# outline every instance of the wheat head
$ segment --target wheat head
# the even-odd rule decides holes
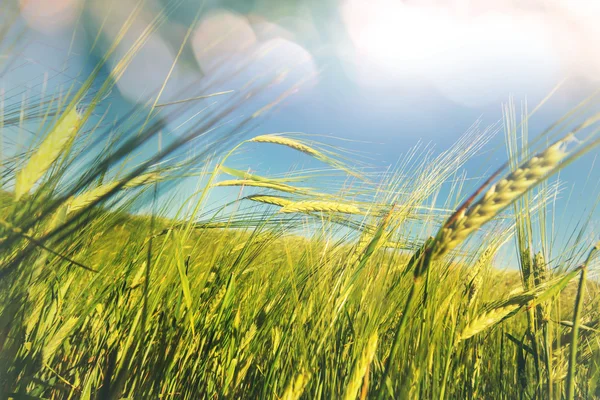
[[[516,313],[524,306],[530,308],[545,301],[551,297],[558,294],[577,274],[580,271],[576,270],[568,273],[561,277],[546,282],[531,290],[524,292],[520,292],[509,298],[503,301],[494,303],[489,306],[478,316],[471,321],[464,329],[458,339],[462,340],[466,339],[501,322]]]
[[[470,234],[489,221],[523,194],[548,176],[554,170],[567,154],[565,147],[572,139],[572,135],[567,135],[566,137],[558,141],[542,152],[528,160],[513,172],[489,188],[479,201],[462,211],[452,219],[450,223],[443,226],[436,238],[434,257],[442,256],[454,248]]]
[[[549,277],[549,272],[547,264],[542,253],[538,252],[534,257],[533,262],[533,267],[534,283],[536,287],[541,285],[548,281]],[[536,306],[536,313],[538,325],[539,326],[546,322],[550,320],[550,306],[547,302],[543,302]]]
[[[474,266],[470,268],[467,277],[467,308],[471,305],[479,292],[483,280],[484,272],[485,267],[487,267],[491,261],[497,249],[496,247],[491,246],[486,248]]]
[[[116,181],[101,185],[77,196],[68,201],[68,212],[74,212],[86,207],[95,202],[99,199],[104,197],[119,185],[122,181]],[[129,189],[139,187],[147,184],[156,182],[160,180],[160,175],[157,173],[148,173],[137,176],[123,185],[123,189]]]
[[[284,137],[278,135],[266,134],[268,135],[263,135],[252,138],[249,142],[267,143],[276,144],[286,146],[314,157],[319,158],[325,157],[322,153],[315,149],[296,140]]]
[[[82,117],[78,112],[76,107],[71,107],[59,120],[52,130],[46,137],[37,149],[31,156],[25,166],[17,172],[15,186],[15,196],[16,200],[20,199],[23,195],[29,192],[33,186],[48,170],[54,162],[66,148],[70,142],[74,139],[80,127]]]
[[[460,335],[459,340],[465,340],[501,322],[517,311],[522,305],[515,303],[510,303],[485,311],[475,318],[465,327]]]
[[[547,281],[549,277],[549,272],[547,264],[542,253],[543,252],[539,252],[534,256],[533,263],[533,267],[534,283],[536,287],[543,283]]]
[[[365,177],[349,168],[343,163],[325,154],[325,153],[294,139],[272,134],[268,134],[266,135],[260,135],[249,140],[249,142],[268,143],[280,145],[288,147],[306,154],[318,160],[341,170],[359,179],[364,180]]]
[[[284,400],[296,400],[300,398],[304,390],[304,388],[310,379],[310,374],[306,372],[302,372],[297,375],[295,379],[288,385],[281,399]]]
[[[271,182],[257,181],[249,179],[239,179],[235,180],[227,180],[219,182],[213,185],[213,187],[243,186],[256,187],[271,189],[284,192],[292,193],[296,193],[301,191],[301,189],[288,185],[281,183]]]
[[[370,337],[367,344],[360,357],[355,364],[352,371],[348,386],[346,388],[343,396],[344,400],[355,400],[369,366],[374,358],[377,349],[378,339],[378,334],[376,330]]]
[[[361,214],[361,210],[354,205],[327,201],[310,201],[300,201],[289,204],[280,209],[280,212],[285,213],[299,213],[322,212],[333,212],[351,214]]]
[[[284,207],[293,203],[293,201],[285,198],[275,196],[259,195],[252,195],[247,197],[247,199],[258,202],[268,204]]]

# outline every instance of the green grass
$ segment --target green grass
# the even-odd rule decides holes
[[[580,106],[536,142],[527,143],[526,120],[517,126],[512,108],[505,109],[509,163],[474,193],[464,193],[461,165],[486,146],[489,136],[472,129],[452,147],[435,158],[424,148],[409,152],[395,171],[379,172],[349,161],[354,156],[301,135],[264,135],[244,140],[241,134],[254,127],[272,103],[238,123],[230,122],[262,89],[250,85],[176,134],[161,136],[161,145],[152,148],[164,126],[154,107],[135,109],[128,118],[107,128],[89,119],[115,83],[98,77],[98,68],[82,84],[66,93],[52,94],[53,101],[0,115],[2,134],[6,139],[19,111],[40,124],[29,148],[3,157],[0,181],[0,397],[101,399],[144,398],[308,398],[496,398],[501,399],[600,398],[600,291],[590,229],[575,233],[567,249],[554,249],[549,209],[556,187],[545,180],[599,143],[597,121],[593,118],[571,131],[578,140],[572,142],[565,126],[581,122]],[[246,173],[239,157],[250,145],[255,152],[274,145],[321,166],[272,177]],[[519,261],[508,271],[497,269],[495,259],[514,241]],[[211,208],[222,187],[235,184],[241,192],[230,203]],[[186,112],[195,106],[184,101],[173,104]],[[444,202],[439,199],[443,185],[451,186]],[[200,181],[190,195],[189,178]],[[88,88],[99,82],[101,88],[91,95]],[[74,109],[85,101],[85,113]]]

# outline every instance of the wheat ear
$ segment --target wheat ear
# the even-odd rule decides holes
[[[484,270],[491,262],[497,250],[497,247],[491,246],[485,250],[476,263],[469,271],[467,278],[466,293],[467,291],[467,308],[469,308],[475,299],[480,289],[483,280]]]
[[[464,329],[460,335],[459,340],[465,340],[501,322],[519,310],[523,304],[515,303],[509,303],[485,311],[470,322]]]
[[[268,134],[255,137],[249,140],[250,142],[267,143],[276,144],[286,146],[314,157],[318,159],[329,159],[319,151],[299,141],[281,136],[277,135]]]
[[[322,212],[333,212],[351,214],[360,214],[361,210],[354,205],[336,202],[320,201],[305,201],[293,202],[281,208],[280,212],[285,213],[299,213]]]
[[[549,298],[559,293],[576,275],[578,271],[571,271],[563,276],[554,280],[546,282],[531,290],[519,293],[503,301],[494,303],[485,308],[483,312],[475,318],[467,325],[459,336],[460,340],[466,339],[503,321],[517,312],[525,305],[529,309],[545,301]]]
[[[343,396],[344,400],[356,400],[357,394],[365,377],[368,372],[368,368],[374,357],[377,349],[378,337],[377,331],[371,335],[365,348],[362,353],[361,357],[357,361],[354,366],[351,375],[348,386],[346,388]]]
[[[533,265],[534,285],[537,287],[548,281],[549,277],[549,272],[547,264],[542,253],[538,252],[534,257],[533,261]],[[547,302],[540,304],[536,307],[536,313],[538,326],[541,326],[548,321],[550,317],[549,312],[549,305]]]
[[[290,382],[281,398],[283,400],[296,400],[300,398],[303,393],[305,386],[309,382],[310,378],[310,374],[306,372],[302,372],[297,375],[295,379]]]
[[[280,207],[284,207],[293,203],[293,201],[282,197],[263,195],[253,195],[246,197],[249,200],[267,204],[275,205]]]
[[[68,212],[74,212],[86,207],[94,203],[105,196],[117,187],[123,181],[116,181],[101,185],[77,196],[68,201]],[[157,173],[146,173],[148,174],[143,174],[136,177],[123,184],[123,189],[129,189],[142,186],[147,184],[156,182],[160,180],[160,175]]]
[[[288,147],[306,154],[318,160],[341,170],[359,179],[364,180],[364,177],[348,168],[345,164],[330,157],[323,152],[294,139],[272,134],[268,134],[255,137],[249,140],[249,142],[266,143],[276,144]]]
[[[33,186],[48,170],[54,162],[67,147],[70,142],[74,139],[79,129],[82,118],[74,105],[71,109],[64,113],[57,123],[30,158],[25,166],[16,174],[15,191],[15,197],[17,200],[30,191]]]
[[[303,190],[292,186],[281,183],[271,182],[257,181],[249,179],[238,179],[236,180],[227,180],[219,182],[213,185],[213,187],[243,186],[256,187],[270,189],[290,193],[294,193],[303,192]]]
[[[567,143],[574,139],[571,134],[555,143],[542,152],[525,162],[516,170],[489,188],[479,201],[467,208],[460,211],[445,224],[439,232],[436,238],[435,248],[433,252],[434,257],[442,256],[454,248],[470,234],[489,221],[518,198],[553,172],[567,154],[565,147]]]

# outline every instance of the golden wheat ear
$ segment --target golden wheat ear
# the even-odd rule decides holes
[[[513,316],[523,308],[531,308],[560,293],[577,274],[579,270],[575,270],[526,292],[518,293],[511,297],[503,301],[492,303],[487,307],[465,327],[459,336],[459,340],[464,340],[490,328]]]
[[[346,400],[352,400],[356,399],[360,389],[363,384],[365,377],[368,373],[369,366],[373,360],[377,349],[378,339],[378,333],[376,330],[369,338],[367,343],[360,357],[353,366],[351,376],[348,385],[345,390],[343,398]]]
[[[575,141],[573,131],[557,141],[543,151],[530,158],[513,171],[484,191],[503,169],[500,169],[487,180],[446,222],[438,232],[433,243],[427,248],[423,248],[423,253],[413,260],[418,261],[420,266],[414,270],[415,277],[421,277],[432,261],[440,258],[455,248],[470,235],[492,219],[527,192],[561,168],[564,164],[580,154],[576,152],[568,152],[566,148],[568,143]],[[477,202],[471,203],[483,192],[484,192]]]
[[[292,186],[277,182],[259,181],[248,179],[239,179],[235,180],[227,180],[216,183],[211,186],[216,187],[241,186],[255,187],[260,188],[271,189],[284,192],[291,193],[302,192],[301,188],[297,188]]]
[[[35,183],[46,173],[56,159],[65,151],[76,136],[79,130],[82,119],[82,115],[75,105],[63,114],[54,127],[46,137],[35,152],[31,156],[24,167],[17,172],[15,186],[15,199],[18,200],[24,195],[30,192]]]
[[[305,371],[301,371],[295,378],[296,379],[291,380],[281,398],[283,400],[295,400],[299,399],[302,395],[306,386],[309,382],[311,378],[311,374]]]
[[[246,197],[246,199],[257,202],[266,204],[275,205],[280,207],[284,207],[293,203],[293,201],[289,199],[281,197],[264,195],[251,195]]]
[[[104,184],[85,192],[73,198],[68,201],[68,213],[75,212],[94,204],[105,197],[119,185],[122,185],[123,190],[136,188],[161,181],[161,175],[155,172],[150,172],[138,176],[126,182],[119,181],[115,181]]]
[[[293,202],[283,207],[279,212],[286,213],[299,213],[322,212],[331,212],[351,214],[361,214],[361,210],[357,207],[355,205],[331,201],[316,201],[307,200],[301,201]]]
[[[249,142],[266,143],[274,144],[284,146],[306,154],[320,161],[359,179],[364,181],[365,177],[354,171],[345,164],[337,160],[326,154],[326,152],[318,150],[298,140],[274,134],[263,135],[257,136],[249,140]]]

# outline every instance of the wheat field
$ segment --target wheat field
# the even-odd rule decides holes
[[[593,229],[583,230],[564,249],[551,249],[548,205],[556,195],[558,183],[549,179],[585,153],[598,151],[600,113],[581,114],[590,102],[579,104],[541,136],[541,140],[524,141],[525,120],[517,124],[510,106],[503,124],[509,156],[505,165],[485,177],[475,192],[464,192],[458,172],[463,164],[489,144],[487,131],[469,131],[447,151],[436,157],[417,149],[406,155],[396,169],[383,171],[368,169],[338,146],[329,146],[312,136],[266,132],[251,136],[242,135],[288,95],[256,108],[253,99],[273,82],[246,86],[231,99],[205,111],[177,135],[166,136],[163,122],[156,120],[158,102],[132,109],[123,119],[110,124],[96,123],[95,117],[115,84],[97,69],[72,87],[26,103],[1,103],[0,130],[4,139],[24,118],[37,128],[34,137],[21,151],[2,156],[0,207],[0,397],[10,399],[358,399],[493,399],[600,399],[600,286],[597,280],[600,241]],[[260,175],[243,163],[245,151],[261,152],[268,146],[316,163],[317,168],[296,169],[284,174]],[[192,100],[172,105],[167,117],[176,120],[199,107]],[[442,208],[430,202],[447,182],[455,182]],[[517,254],[510,269],[499,268],[499,255],[507,250]],[[199,84],[197,96],[213,97],[211,84]],[[233,120],[244,106],[259,110]],[[224,190],[237,194],[218,204]]]

